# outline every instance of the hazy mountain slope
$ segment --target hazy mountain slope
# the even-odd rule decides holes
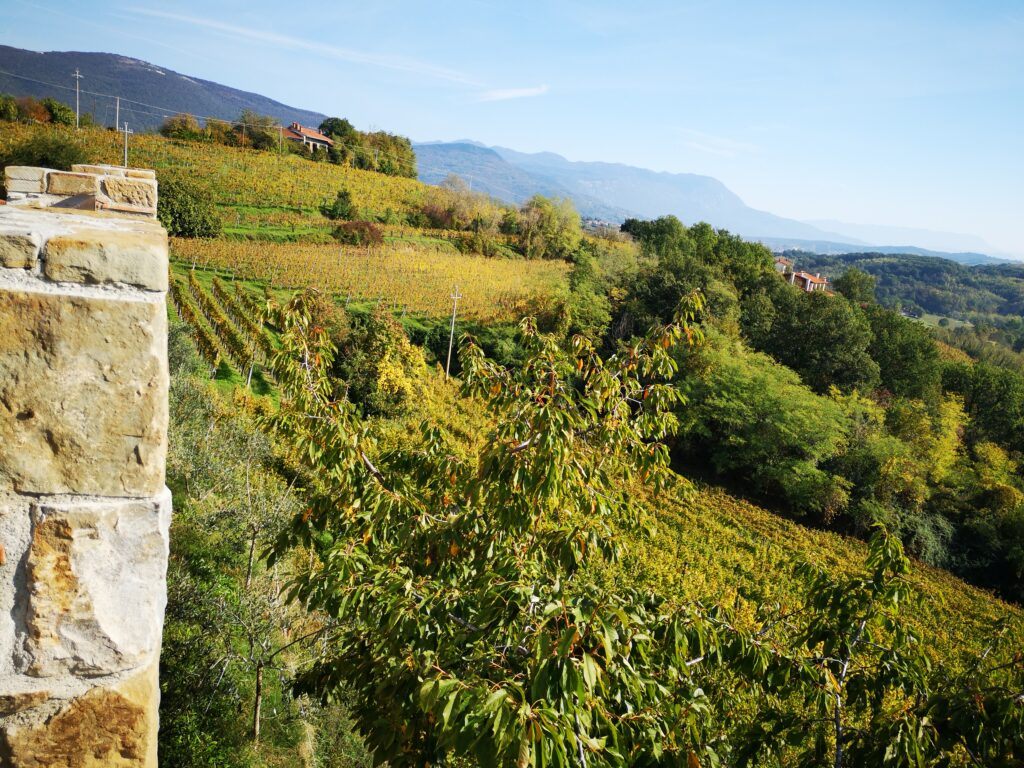
[[[926,257],[941,258],[968,266],[983,265],[1002,265],[1016,263],[976,252],[955,252],[938,251],[912,246],[879,246],[871,245],[854,249],[850,243],[837,242],[824,240],[807,240],[796,238],[764,237],[755,237],[774,251],[798,251],[827,256],[846,255],[867,252],[891,256]]]
[[[846,237],[853,238],[872,243],[912,243],[919,248],[935,252],[980,253],[992,253],[995,249],[981,237],[969,234],[896,226],[861,224],[832,220],[810,220],[805,223],[820,228],[839,233]]]
[[[492,149],[471,141],[415,143],[419,179],[430,184],[437,184],[450,174],[455,174],[470,184],[472,190],[485,192],[493,197],[512,203],[521,203],[534,194],[540,194],[551,197],[571,197],[582,215],[586,217],[620,221],[634,214],[627,208],[617,208],[590,196],[576,193],[557,181],[534,174],[507,161]]]
[[[787,219],[746,206],[741,199],[718,180],[708,176],[659,172],[615,163],[570,161],[554,153],[527,154],[496,146],[495,151],[509,162],[537,176],[546,178],[561,184],[576,194],[597,198],[612,206],[635,211],[645,219],[673,213],[688,224],[704,221],[749,237],[784,237],[828,240],[858,244],[858,242],[798,221]]]
[[[168,113],[152,107],[226,119],[234,119],[246,108],[271,116],[286,124],[293,121],[316,126],[325,118],[322,114],[289,106],[260,95],[185,75],[135,59],[109,53],[65,52],[41,53],[0,45],[0,70],[44,82],[65,86],[56,88],[0,73],[0,91],[20,96],[53,97],[74,106],[74,79],[70,76],[77,68],[83,76],[80,87],[85,91],[122,96],[120,118],[136,130],[154,129],[160,125]],[[86,94],[81,95],[81,110],[92,114],[100,124],[113,125],[115,112],[114,99]]]

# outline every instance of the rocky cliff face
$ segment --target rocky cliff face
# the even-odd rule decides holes
[[[27,768],[47,766],[156,766],[158,678],[171,500],[164,485],[168,385],[166,341],[167,238],[155,220],[156,184],[151,172],[126,173],[125,169],[82,167],[71,174],[28,168],[7,169],[6,184],[13,203],[0,207],[0,765]]]

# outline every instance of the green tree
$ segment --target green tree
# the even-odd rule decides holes
[[[215,237],[221,232],[221,220],[209,196],[191,182],[180,178],[160,180],[157,212],[159,220],[171,235],[181,237]]]
[[[241,146],[250,146],[255,149],[270,149],[278,146],[280,139],[280,126],[275,118],[260,114],[248,108],[242,111],[235,123],[234,130],[238,141]]]
[[[49,122],[70,127],[76,126],[76,118],[75,111],[70,107],[62,102],[52,98],[45,98],[41,101],[41,105],[46,109],[49,114]]]
[[[521,207],[518,223],[518,230],[520,246],[527,258],[559,259],[570,260],[582,241],[581,220],[571,201],[567,199],[549,199],[536,194]]]
[[[879,368],[881,385],[897,396],[933,400],[937,397],[941,387],[941,363],[934,337],[926,326],[903,317],[893,311],[874,305],[866,309],[873,337],[867,351]]]
[[[834,289],[853,303],[870,304],[876,301],[875,295],[877,280],[874,276],[855,267],[850,267],[833,282]]]
[[[833,385],[847,391],[851,389],[872,390],[880,383],[879,367],[868,352],[873,338],[871,327],[864,312],[843,298],[821,292],[807,293],[779,281],[773,295],[775,314],[771,329],[763,340],[753,340],[758,347],[797,372],[816,391],[824,395]]]
[[[357,217],[357,211],[353,202],[351,194],[347,187],[339,190],[334,201],[326,201],[320,205],[319,211],[322,215],[331,220],[351,220]]]
[[[813,394],[794,373],[762,354],[747,352],[741,344],[709,332],[708,342],[688,357],[677,386],[688,403],[681,416],[681,447],[689,461],[707,462],[715,472],[727,478],[742,479],[750,490],[782,505],[794,515],[812,515],[827,523],[846,510],[850,483],[828,469],[829,462],[842,454],[847,441],[845,412],[834,400]]]
[[[462,352],[466,389],[489,402],[500,420],[478,461],[461,460],[441,430],[425,424],[419,445],[379,456],[347,404],[333,400],[320,366],[329,364],[333,352],[305,319],[300,301],[289,312],[283,352],[276,363],[285,396],[275,426],[315,468],[321,486],[278,549],[282,554],[297,544],[309,549],[317,565],[295,586],[297,598],[342,620],[328,633],[323,657],[300,677],[302,689],[328,695],[345,681],[354,688],[356,719],[378,759],[397,766],[441,762],[446,754],[472,756],[485,765],[568,764],[583,760],[593,767],[698,758],[712,751],[705,698],[687,663],[704,652],[705,624],[637,592],[609,593],[584,576],[587,561],[614,556],[616,548],[608,522],[630,512],[632,499],[623,482],[641,471],[654,484],[662,479],[668,451],[656,442],[671,429],[677,392],[663,381],[675,370],[668,349],[684,334],[681,324],[666,326],[614,359],[604,361],[578,336],[570,356],[526,321],[522,327],[529,354],[523,367],[511,371],[491,363],[472,342]]]
[[[6,94],[0,94],[0,120],[11,122],[18,120],[18,108],[16,100],[13,96]]]
[[[164,120],[159,129],[161,135],[171,138],[190,140],[195,140],[203,137],[203,131],[198,122],[191,114],[185,113],[180,113],[169,117]]]

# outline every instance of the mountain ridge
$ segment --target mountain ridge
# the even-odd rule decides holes
[[[95,120],[102,125],[113,125],[116,108],[112,93],[121,97],[120,114],[122,122],[128,121],[134,130],[154,130],[171,114],[187,112],[196,116],[232,120],[245,108],[270,116],[286,124],[293,121],[316,126],[326,117],[322,113],[290,106],[264,96],[185,74],[135,58],[112,53],[63,51],[38,52],[0,44],[0,91],[17,96],[50,97],[74,105],[74,92],[70,74],[77,69],[83,74],[81,104],[83,113],[92,113]],[[70,85],[59,85],[64,80]]]

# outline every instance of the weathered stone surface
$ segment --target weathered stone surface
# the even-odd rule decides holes
[[[16,193],[27,194],[36,193],[36,194],[45,192],[44,181],[13,179],[7,179],[5,182],[5,187],[9,193]]]
[[[71,167],[72,172],[79,173],[86,173],[94,175],[99,175],[124,176],[124,168],[117,166],[89,164],[73,164]]]
[[[4,168],[6,182],[13,180],[36,181],[43,185],[48,169],[30,166],[8,166]]]
[[[157,184],[155,180],[140,178],[126,178],[108,177],[103,180],[103,192],[115,203],[144,207],[155,208],[157,204]]]
[[[129,168],[125,170],[125,176],[129,178],[156,179],[156,175],[155,171],[148,169]]]
[[[32,506],[32,536],[26,564],[27,607],[24,629],[21,633],[23,671],[34,677],[50,677],[66,674],[89,677],[125,671],[145,664],[160,646],[170,519],[170,495],[166,492],[157,499],[146,501],[40,503]]]
[[[59,195],[94,194],[99,192],[99,179],[96,175],[57,171],[50,171],[47,175],[47,187],[46,191],[50,194]]]
[[[0,545],[4,553],[0,565],[0,692],[11,693],[22,689],[13,685],[11,680],[14,670],[16,627],[22,620],[25,608],[24,571],[23,562],[27,553],[31,537],[30,513],[28,500],[12,495],[0,494]]]
[[[0,228],[0,267],[9,268],[30,268],[35,266],[40,248],[41,240],[38,234]]]
[[[118,231],[86,230],[73,234],[55,236],[47,241],[45,248],[45,275],[52,280],[92,284],[113,283],[124,283],[156,291],[167,291],[168,283],[167,239],[161,229],[155,228],[151,231]]]
[[[94,688],[79,697],[52,705],[45,719],[31,718],[29,712],[0,721],[0,765],[16,768],[157,768],[157,736],[159,692],[157,682],[157,669],[155,664],[139,674],[122,681]]]
[[[0,487],[26,493],[66,493],[145,497],[162,491],[164,479],[167,420],[166,310],[163,301],[118,300],[0,288]]]
[[[41,193],[46,191],[46,169],[23,166],[8,166],[4,169],[5,179],[5,187],[8,192],[29,193]]]
[[[35,690],[15,693],[6,693],[0,694],[0,717],[5,717],[29,709],[33,708],[46,701],[50,698],[48,690]]]

